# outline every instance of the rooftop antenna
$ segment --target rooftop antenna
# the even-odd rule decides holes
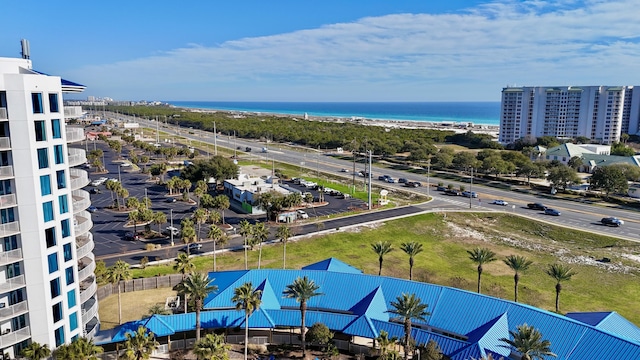
[[[22,59],[30,59],[30,50],[29,41],[25,39],[21,39],[21,51]]]

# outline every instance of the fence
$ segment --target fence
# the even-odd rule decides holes
[[[182,281],[182,274],[172,274],[174,275],[160,276],[149,278],[132,279],[121,283],[121,292],[132,292],[144,290],[169,287],[173,287]],[[108,284],[98,288],[97,293],[98,300],[102,300],[113,294],[117,294],[118,290],[117,284]]]

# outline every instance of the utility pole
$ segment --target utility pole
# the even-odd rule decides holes
[[[429,157],[427,165],[428,169],[427,178],[427,196],[430,197],[430,168],[431,160]]]
[[[470,179],[469,196],[469,207],[471,210],[472,206],[473,192],[472,193],[473,179],[473,167],[471,167]]]
[[[173,224],[173,209],[170,209],[170,227],[171,227],[169,231],[170,232],[171,246],[174,246],[174,242],[173,235],[174,237]]]
[[[159,125],[158,118],[156,115],[156,144],[159,144]]]
[[[372,151],[368,149],[368,153],[369,159],[368,158],[369,169],[367,177],[368,177],[368,209],[371,210],[372,208],[372,193],[371,186],[372,176],[371,172],[372,160]]]
[[[218,155],[217,152],[217,135],[216,126],[216,122],[214,122],[214,155]]]

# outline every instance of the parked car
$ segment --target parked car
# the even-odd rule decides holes
[[[454,189],[447,189],[444,191],[446,195],[453,196],[460,196],[463,194],[459,191]]]
[[[559,211],[555,209],[550,208],[546,208],[544,211],[545,214],[555,216],[559,216],[561,215],[560,211]]]
[[[169,197],[171,198],[168,198],[164,201],[168,203],[173,203],[177,201],[175,198]]]
[[[492,201],[491,204],[493,204],[502,206],[506,206],[508,205],[508,201],[507,203],[506,201],[497,199],[497,200]]]
[[[300,219],[308,219],[309,217],[309,216],[305,211],[301,210],[297,210],[297,217]]]
[[[89,190],[90,194],[99,194],[102,192],[97,188],[93,188]]]
[[[601,223],[604,225],[609,226],[620,226],[624,225],[624,221],[619,219],[615,217],[606,217],[601,219]]]
[[[422,183],[417,181],[413,181],[415,182],[410,182],[412,183],[414,187],[422,187]]]
[[[101,185],[102,183],[102,182],[98,180],[94,180],[89,184],[92,186],[96,187]]]
[[[413,182],[409,181],[411,182],[407,182],[403,185],[407,187],[412,187],[416,188],[421,186],[422,185],[418,182]]]
[[[529,209],[536,210],[541,210],[543,211],[547,209],[548,208],[544,205],[540,203],[530,203],[526,205]]]
[[[94,206],[90,206],[87,208],[87,212],[88,211],[91,213],[95,213],[98,209]]]
[[[179,235],[179,229],[176,229],[178,228],[172,226],[168,226],[163,233],[166,235],[169,235],[173,234],[175,236]]]
[[[130,232],[126,232],[123,239],[132,241],[134,240],[138,240],[140,239],[140,235],[136,233],[132,232],[128,231]]]
[[[447,189],[446,187],[442,186],[437,186],[436,189],[438,191],[446,191]]]

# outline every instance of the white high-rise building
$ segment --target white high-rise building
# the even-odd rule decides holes
[[[586,137],[597,143],[609,144],[619,141],[621,134],[637,134],[640,130],[639,126],[640,116],[640,91],[634,91],[634,86],[587,86],[581,87],[569,86],[567,87],[507,87],[503,89],[502,96],[499,141],[505,144],[512,143],[520,138],[550,136],[562,139],[572,139],[578,137]]]
[[[91,213],[85,210],[90,206],[89,193],[81,189],[90,182],[87,172],[74,167],[86,163],[86,152],[67,145],[84,139],[84,129],[66,127],[62,102],[62,92],[82,92],[84,86],[34,71],[30,59],[0,58],[0,351],[13,357],[31,341],[49,345],[52,349],[79,336],[92,336],[99,328],[93,248]]]

